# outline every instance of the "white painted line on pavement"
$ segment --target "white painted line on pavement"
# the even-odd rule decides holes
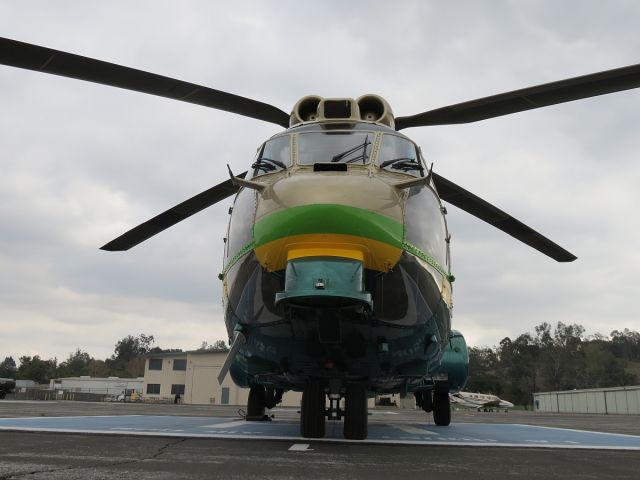
[[[246,420],[237,420],[237,421],[221,423],[209,425],[204,425],[198,427],[200,428],[229,428],[238,426],[245,425],[247,424]]]
[[[287,450],[292,451],[312,451],[314,450],[309,448],[310,444],[294,444]]]

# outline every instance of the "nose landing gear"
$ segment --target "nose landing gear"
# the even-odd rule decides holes
[[[367,394],[366,386],[357,384],[349,384],[344,392],[345,402],[345,410],[340,409],[340,401],[343,395],[337,391],[329,393],[329,408],[325,408],[325,395],[324,387],[318,382],[311,382],[305,387],[302,397],[300,431],[303,438],[322,438],[325,434],[325,422],[326,418],[339,421],[344,415],[344,427],[343,434],[346,439],[361,440],[366,438],[368,431],[367,427],[368,417]]]
[[[416,405],[421,408],[427,413],[433,412],[434,423],[439,426],[448,426],[451,421],[451,412],[448,386],[436,386],[435,390],[428,390],[418,391],[414,393],[416,400]]]

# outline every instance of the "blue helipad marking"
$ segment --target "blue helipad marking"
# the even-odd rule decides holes
[[[597,449],[640,450],[640,436],[616,434],[514,424],[457,423],[446,427],[438,427],[431,424],[370,422],[368,438],[360,443],[474,446],[496,446]],[[110,416],[7,418],[0,419],[0,430],[141,435],[192,437],[290,440],[301,441],[298,421],[284,420],[275,420],[271,422],[248,422],[235,418],[130,415],[132,416]],[[312,441],[330,441],[355,442],[343,438],[343,422],[327,422],[326,437]]]

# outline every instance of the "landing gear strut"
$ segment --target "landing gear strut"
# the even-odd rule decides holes
[[[250,388],[248,402],[246,420],[253,421],[260,421],[269,419],[265,414],[265,410],[266,408],[270,409],[282,401],[283,390],[270,387],[266,388],[260,385],[255,385]]]
[[[425,390],[421,391],[413,392],[416,399],[416,405],[422,409],[427,413],[430,413],[433,409],[433,395],[431,390]]]
[[[255,421],[258,420],[263,420],[265,415],[265,404],[266,394],[264,386],[257,385],[250,388],[248,399],[247,412],[246,419]]]

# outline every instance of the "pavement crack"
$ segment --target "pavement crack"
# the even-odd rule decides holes
[[[98,463],[74,466],[39,470],[1,475],[0,480],[10,480],[37,474],[43,474],[65,471],[80,470],[90,468],[94,468],[120,466],[156,459],[161,456],[170,448],[187,440],[185,437],[181,439],[175,440],[166,443],[157,449],[156,452],[150,455],[134,459],[108,463]]]
[[[118,462],[110,463],[109,466],[118,466],[137,463],[156,459],[162,455],[170,448],[187,440],[185,437],[181,439],[175,440],[168,442],[162,446],[158,448],[154,454],[140,458]]]
[[[67,467],[50,469],[38,470],[17,473],[0,476],[0,480],[9,480],[32,475],[44,473],[52,473],[56,472],[73,470],[77,468],[81,468],[82,467],[77,467]]]
[[[162,455],[166,452],[167,449],[176,445],[184,442],[188,439],[184,438],[183,438],[168,443],[158,449],[156,453],[150,457],[143,459],[144,460],[151,459],[155,459]]]

